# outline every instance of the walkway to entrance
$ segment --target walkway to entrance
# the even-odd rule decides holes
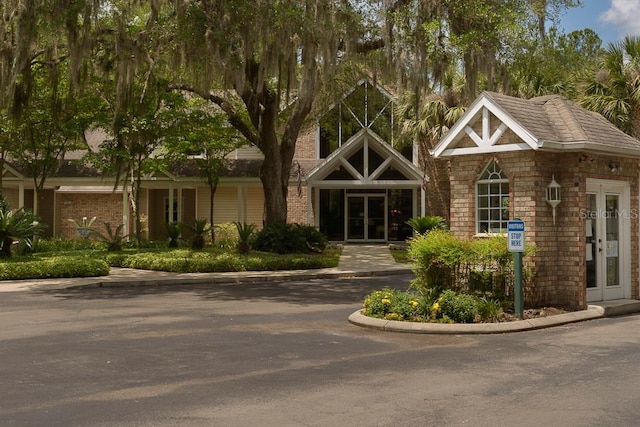
[[[338,271],[367,272],[365,271],[376,272],[398,270],[410,270],[410,265],[396,263],[387,244],[346,244],[343,248],[338,267]]]

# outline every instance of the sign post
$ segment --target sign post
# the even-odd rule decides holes
[[[514,256],[514,309],[516,317],[523,319],[523,297],[522,274],[523,266],[522,260],[525,243],[525,225],[523,220],[513,220],[508,222],[507,227],[508,251],[513,252]]]

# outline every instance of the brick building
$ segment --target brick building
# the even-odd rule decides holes
[[[444,215],[442,197],[429,197],[429,186],[439,188],[434,180],[426,184],[425,173],[417,165],[414,147],[398,147],[395,136],[397,131],[393,116],[394,103],[391,95],[378,85],[364,79],[339,100],[313,125],[308,127],[298,138],[288,192],[288,221],[315,225],[333,241],[370,242],[404,241],[412,232],[406,220],[426,213]],[[69,153],[54,176],[48,178],[38,199],[35,193],[32,178],[17,165],[5,164],[1,191],[12,207],[33,208],[48,226],[46,232],[50,236],[73,237],[76,232],[73,221],[96,217],[98,223],[125,224],[125,233],[132,233],[133,227],[129,188],[120,186],[114,190],[114,181],[78,161],[84,153]],[[153,240],[166,238],[165,222],[191,223],[194,219],[209,219],[210,191],[194,165],[187,162],[166,170],[144,175],[140,197],[139,211],[144,219],[145,237]],[[264,196],[259,174],[263,155],[254,147],[244,147],[230,154],[228,165],[221,173],[221,179],[214,198],[214,220],[216,224],[235,221],[251,223],[261,227],[263,223]],[[95,150],[109,136],[101,132],[88,133],[89,149]],[[439,210],[426,211],[426,207],[438,205]]]
[[[509,219],[523,219],[526,225],[526,245],[535,245],[536,251],[527,262],[534,272],[533,286],[524,293],[528,305],[553,305],[576,309],[584,309],[588,302],[638,297],[639,231],[639,176],[640,142],[619,130],[600,115],[587,111],[559,96],[545,96],[526,100],[484,91],[433,150],[434,158],[450,160],[450,185],[451,191],[450,224],[452,232],[459,237],[480,237],[505,231]],[[546,200],[547,186],[558,183],[561,190],[561,201],[554,209]]]

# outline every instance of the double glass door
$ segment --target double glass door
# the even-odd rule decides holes
[[[346,241],[386,241],[387,220],[386,215],[386,206],[387,200],[385,194],[347,194],[346,237]]]
[[[629,196],[623,185],[612,183],[587,183],[587,207],[583,214],[586,236],[586,279],[587,301],[600,301],[624,298],[629,287],[630,275],[628,264],[630,247],[629,246],[630,224],[629,211]]]

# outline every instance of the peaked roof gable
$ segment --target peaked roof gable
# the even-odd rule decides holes
[[[422,183],[422,173],[417,167],[380,138],[375,132],[365,128],[356,133],[350,140],[328,156],[325,161],[314,168],[307,174],[306,181],[312,183],[325,180],[330,174],[338,169],[345,171],[349,178],[344,180],[357,181],[365,183],[373,183],[384,180],[384,174],[392,168],[400,172],[408,182]],[[348,159],[362,149],[369,153],[373,152],[382,158],[382,162],[371,170],[368,163],[359,170]]]
[[[589,111],[558,95],[543,96],[530,99],[523,99],[490,92],[483,92],[469,108],[459,121],[453,126],[432,151],[434,157],[444,157],[457,155],[533,149],[546,151],[585,150],[622,154],[630,156],[640,156],[640,141],[624,133],[599,114]],[[518,141],[511,141],[503,137],[508,129],[517,136]]]

